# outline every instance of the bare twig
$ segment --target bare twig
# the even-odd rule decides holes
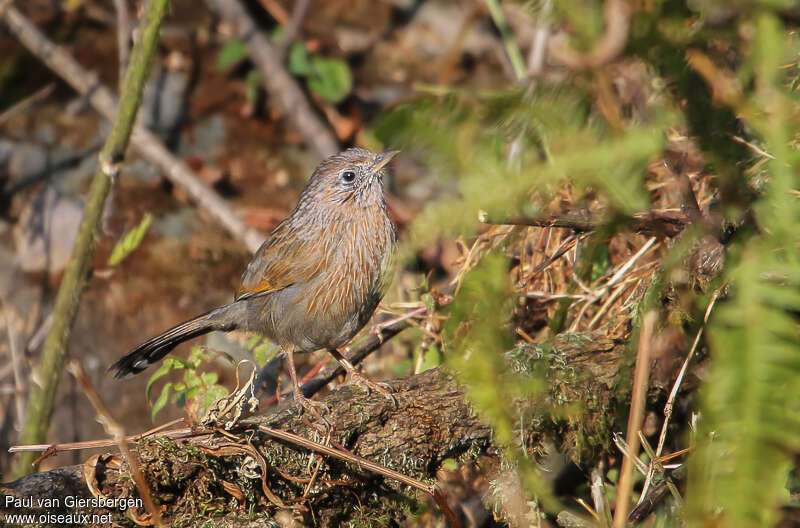
[[[130,43],[131,29],[130,18],[127,4],[127,0],[113,0],[116,13],[117,39],[119,78],[119,89],[121,90],[124,77],[129,61]]]
[[[127,70],[120,102],[116,108],[111,130],[98,159],[98,166],[92,180],[82,218],[71,255],[55,301],[53,323],[44,344],[39,363],[33,374],[35,381],[30,387],[25,421],[20,438],[21,443],[38,443],[44,440],[48,431],[71,329],[88,275],[94,251],[95,237],[101,223],[106,198],[119,171],[119,164],[124,158],[156,47],[162,19],[166,10],[167,0],[149,0],[145,7],[141,27],[141,35],[134,47],[130,66]],[[0,5],[0,16],[11,31],[30,48],[37,50],[49,66],[62,60],[74,61],[68,54],[51,43],[12,6],[7,2]],[[31,470],[32,455],[24,453],[18,459],[14,469],[14,474],[23,475]],[[87,79],[80,79],[81,84],[89,88],[92,82]]]
[[[436,500],[437,504],[448,519],[452,526],[460,528],[460,523],[450,509],[440,489],[434,484],[427,484],[415,478],[403,474],[348,451],[341,446],[332,447],[318,443],[295,434],[270,427],[266,425],[260,424],[258,430],[272,437],[298,445],[314,452],[330,456],[392,479],[429,494]]]
[[[656,242],[656,238],[652,237],[615,273],[605,286],[604,291],[611,287],[619,281],[636,261],[649,250],[652,245]]]
[[[636,470],[640,472],[643,475],[645,475],[647,471],[647,465],[642,461],[638,458],[633,458],[631,457],[629,447],[627,443],[620,433],[614,433],[612,439],[614,443],[621,453],[626,457],[630,458],[633,462]]]
[[[591,473],[591,494],[595,511],[599,518],[602,527],[607,528],[611,526],[611,521],[610,506],[605,491],[605,486],[603,480],[603,464],[594,468]]]
[[[766,151],[765,151],[753,143],[746,140],[741,137],[736,135],[732,135],[731,138],[736,142],[742,144],[746,146],[761,156],[771,159],[775,159],[775,156]]]
[[[645,407],[645,401],[650,369],[650,350],[652,343],[654,328],[657,317],[657,311],[651,310],[645,314],[643,318],[637,351],[633,380],[633,388],[626,437],[628,451],[623,459],[617,489],[614,517],[614,528],[624,528],[626,523],[633,484],[633,475],[634,461],[638,461],[639,441],[638,433],[642,426]]]
[[[290,19],[290,15],[282,5],[276,0],[257,0],[262,6],[279,24],[284,25],[288,24]]]
[[[550,22],[549,18],[552,7],[551,0],[544,0],[540,10],[535,24],[531,46],[528,56],[527,67],[527,72],[530,77],[537,77],[542,73],[546,57],[548,40],[550,33]]]
[[[675,236],[685,228],[692,220],[689,216],[677,210],[655,210],[650,212],[636,213],[630,216],[632,230],[642,233],[661,234],[670,237]],[[578,232],[587,232],[595,230],[602,225],[602,221],[593,219],[568,215],[562,216],[551,215],[540,217],[514,217],[502,219],[495,219],[482,216],[478,219],[483,223],[495,225],[520,225],[536,227],[545,227],[568,228]]]
[[[660,457],[664,446],[668,425],[672,414],[674,403],[679,389],[687,370],[688,365],[694,354],[700,341],[705,327],[718,297],[724,286],[713,292],[710,300],[704,315],[703,324],[698,330],[692,345],[682,365],[678,375],[673,385],[664,408],[664,421],[661,429],[657,446],[655,453],[656,458]],[[655,463],[651,461],[641,494],[638,501],[638,505],[642,503],[647,495],[648,490],[655,472]]]
[[[113,418],[109,410],[87,378],[80,363],[73,359],[67,366],[68,371],[75,377],[98,415],[98,420],[103,426],[107,433],[115,439],[129,467],[135,483],[146,509],[151,516],[154,524],[160,527],[166,525],[162,520],[158,509],[153,501],[150,489],[145,479],[136,455],[131,451],[122,425]]]
[[[569,68],[575,70],[584,70],[598,67],[613,61],[622,51],[627,41],[630,22],[631,7],[626,0],[606,0],[604,8],[604,15],[606,26],[605,32],[592,49],[585,54],[580,54],[566,44],[562,35],[551,39],[549,47],[550,54]]]
[[[512,66],[517,81],[523,80],[526,74],[526,70],[524,60],[520,51],[514,39],[514,37],[506,21],[505,16],[498,0],[485,0],[488,9],[495,25],[499,31],[509,60]]]
[[[30,338],[26,346],[25,351],[27,354],[31,354],[38,349],[43,342],[53,322],[53,314],[50,312],[36,330]]]
[[[55,88],[55,83],[50,83],[45,86],[4,111],[0,115],[0,127],[9,119],[15,115],[26,110],[40,101],[48,97],[52,93]]]
[[[462,55],[462,47],[473,25],[482,13],[481,4],[477,3],[470,3],[460,22],[458,31],[444,56],[438,76],[438,83],[441,85],[449,85],[453,76],[454,71]]]
[[[325,158],[339,151],[339,145],[329,126],[322,122],[310,105],[297,82],[284,68],[282,58],[273,45],[259,29],[239,0],[206,0],[210,7],[236,27],[237,34],[247,45],[250,57],[260,72],[264,86],[270,97],[276,104],[285,117],[304,138],[306,142],[321,158]]]
[[[17,422],[20,426],[24,423],[25,417],[25,407],[23,395],[24,394],[23,379],[21,368],[21,353],[19,346],[18,336],[14,327],[10,313],[10,308],[4,301],[3,309],[11,356],[11,360],[14,382],[14,397]]]
[[[310,4],[310,0],[296,0],[292,11],[291,18],[284,27],[284,34],[277,46],[277,50],[280,56],[284,57],[288,48],[296,38]]]
[[[252,252],[256,251],[263,240],[263,235],[248,227],[219,195],[197,178],[185,163],[173,156],[155,135],[140,125],[136,125],[131,139],[136,150],[144,157],[163,171],[167,179],[184,191],[203,209]],[[97,77],[86,70],[68,53],[48,39],[16,9],[9,5],[4,10],[0,3],[0,17],[15,37],[33,54],[41,60],[79,93],[87,98],[95,110],[108,119],[113,119],[116,109],[117,101],[111,91],[97,81]]]
[[[666,481],[659,483],[653,487],[651,491],[645,496],[644,500],[639,502],[629,515],[628,522],[634,523],[643,521],[652,511],[656,504],[670,492]]]
[[[89,441],[46,444],[15,445],[8,448],[9,453],[23,452],[45,452],[53,455],[60,452],[110,447],[118,444],[118,440],[112,439],[87,440]],[[146,437],[167,438],[175,440],[191,437],[198,437],[198,430],[189,427],[185,427],[174,429],[164,430],[164,428],[173,424],[174,421],[144,433],[126,436],[126,442],[136,442]]]

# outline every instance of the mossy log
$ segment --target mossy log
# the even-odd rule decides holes
[[[273,438],[255,429],[260,423],[324,443],[320,433],[290,408],[245,418],[229,433],[176,442],[164,439],[141,441],[133,446],[157,504],[161,504],[163,517],[174,526],[197,526],[203,518],[217,526],[248,526],[281,516],[300,518],[308,525],[338,526],[348,522],[365,525],[401,519],[419,506],[422,493],[348,463],[311,454],[308,450]],[[328,420],[334,425],[330,441],[377,463],[422,480],[432,479],[445,459],[463,459],[481,456],[497,463],[499,454],[492,444],[492,432],[467,403],[455,378],[437,368],[406,379],[391,381],[398,403],[396,410],[385,396],[348,386],[334,390],[323,399],[330,409]],[[573,401],[584,409],[573,418],[550,418],[531,421],[527,436],[532,451],[546,440],[576,461],[590,462],[610,441],[618,417],[615,391],[629,383],[624,374],[625,343],[596,335],[561,335],[547,345],[520,346],[508,355],[515,369],[546,368],[549,398],[556,404]],[[90,466],[73,466],[32,475],[0,486],[0,514],[38,512],[36,498],[75,496],[91,497],[85,474],[96,491],[107,497],[137,497],[127,465],[117,457],[99,457]],[[114,520],[122,525],[134,525],[130,514],[145,522],[146,513],[133,508],[127,512],[114,512]],[[31,506],[20,509],[7,507],[7,496],[33,498]],[[61,501],[60,513],[76,513]],[[96,507],[88,513],[105,513]],[[262,467],[266,468],[266,478],[262,480]]]

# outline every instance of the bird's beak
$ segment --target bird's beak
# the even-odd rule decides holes
[[[394,150],[390,150],[381,153],[375,156],[373,164],[370,169],[370,172],[374,174],[378,172],[390,162],[400,151]]]

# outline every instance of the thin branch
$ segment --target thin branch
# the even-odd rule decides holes
[[[282,57],[259,28],[239,0],[207,0],[208,5],[223,18],[230,22],[236,29],[238,36],[246,43],[250,57],[260,72],[264,87],[283,115],[304,138],[306,142],[322,159],[339,152],[339,144],[329,126],[323,122],[313,110],[298,83],[284,68]]]
[[[638,345],[633,380],[633,389],[626,436],[628,451],[623,459],[620,477],[618,482],[614,515],[614,528],[624,528],[627,520],[633,483],[633,472],[635,461],[638,461],[639,439],[638,433],[642,426],[646,402],[645,402],[650,370],[650,354],[657,315],[657,311],[649,311],[644,315]]]
[[[682,231],[691,221],[691,216],[676,210],[656,210],[648,212],[635,213],[630,216],[631,229],[639,233],[673,237]],[[567,228],[577,232],[586,232],[593,231],[602,225],[602,220],[579,217],[567,214],[562,216],[551,215],[540,217],[530,217],[522,216],[506,218],[490,218],[484,215],[478,218],[481,222],[494,225],[519,225],[535,227],[546,227]]]
[[[154,502],[150,490],[143,473],[137,457],[131,450],[123,427],[112,416],[109,410],[87,378],[81,365],[78,361],[72,359],[66,368],[75,378],[81,386],[97,414],[98,420],[103,426],[107,433],[113,437],[129,467],[135,483],[146,509],[151,516],[154,524],[160,527],[166,525],[161,518],[159,511]]]
[[[23,424],[25,419],[25,404],[23,396],[23,384],[21,366],[22,356],[19,345],[18,336],[14,328],[8,304],[4,302],[3,310],[5,319],[11,356],[11,363],[13,372],[14,386],[14,393],[15,407],[17,420],[19,425]]]
[[[0,115],[0,127],[13,116],[26,110],[40,101],[48,97],[55,89],[55,83],[48,83],[48,84],[4,111]]]
[[[26,420],[20,438],[21,443],[40,443],[45,439],[49,427],[56,394],[66,354],[70,330],[75,317],[94,253],[95,235],[100,228],[105,202],[113,181],[118,174],[131,134],[157,43],[159,31],[168,0],[150,0],[145,7],[141,25],[141,35],[134,47],[129,68],[127,69],[120,102],[108,138],[98,157],[98,166],[93,178],[73,249],[55,301],[53,323],[45,342],[40,359],[32,378],[37,381],[30,385]],[[4,3],[0,8],[0,15],[14,35],[31,34],[31,29],[38,33],[10,3]],[[14,471],[17,476],[30,472],[33,458],[30,453],[24,453],[17,461]],[[52,46],[46,60],[55,60]]]
[[[512,66],[517,81],[523,80],[526,75],[526,69],[524,60],[520,51],[514,39],[514,37],[506,21],[505,16],[498,0],[485,0],[485,2],[495,25],[499,31],[509,60]]]
[[[159,168],[171,182],[188,194],[191,199],[252,252],[257,250],[264,238],[262,234],[247,226],[222,198],[208,186],[200,181],[186,164],[172,155],[155,135],[140,125],[135,125],[131,140],[137,151],[145,158]],[[5,4],[0,4],[0,17],[14,36],[34,55],[41,60],[80,94],[86,97],[96,111],[108,119],[113,120],[118,102],[110,90],[98,82],[97,77],[82,67],[71,55],[51,41],[6,0]]]
[[[668,425],[671,418],[674,404],[679,389],[688,368],[689,363],[693,357],[709,319],[711,313],[720,293],[724,288],[724,286],[714,291],[707,307],[701,327],[697,331],[695,338],[678,374],[671,390],[664,408],[664,421],[661,429],[657,446],[655,453],[655,458],[660,457],[664,446]],[[645,499],[655,471],[655,466],[652,460],[650,465],[637,506],[642,503]]]
[[[392,479],[429,494],[433,497],[454,528],[461,526],[447,504],[441,491],[435,484],[427,484],[415,478],[403,474],[348,451],[339,445],[332,447],[313,441],[292,433],[260,424],[258,430],[272,437],[303,447],[312,451],[345,461],[375,473]]]
[[[127,4],[127,0],[113,0],[116,13],[117,39],[119,78],[119,89],[121,90],[123,83],[125,72],[129,63],[131,27],[130,18]]]
[[[284,27],[284,34],[277,46],[277,51],[281,57],[285,56],[287,50],[297,36],[310,4],[310,0],[296,0],[293,9],[291,17],[288,22]]]
[[[91,449],[110,447],[118,444],[117,440],[112,438],[108,439],[103,439],[73,442],[50,444],[40,444],[18,445],[11,446],[8,450],[10,453],[23,452],[43,452],[49,456],[54,455],[60,452]],[[137,442],[145,437],[166,438],[176,440],[192,437],[197,437],[198,433],[194,428],[186,427],[175,429],[163,430],[163,428],[174,424],[171,422],[168,424],[143,433],[126,436],[126,442]]]
[[[593,469],[590,475],[591,489],[591,494],[595,511],[601,521],[601,526],[606,528],[611,526],[611,518],[610,507],[605,490],[605,486],[603,480],[603,464]]]
[[[290,19],[290,15],[282,5],[276,0],[257,0],[262,6],[279,24],[284,25],[288,24]]]
[[[547,53],[547,45],[550,34],[550,14],[552,10],[552,4],[551,0],[544,0],[535,24],[531,46],[528,56],[527,67],[527,72],[530,77],[537,77],[542,73]]]

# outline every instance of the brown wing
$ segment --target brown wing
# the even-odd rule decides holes
[[[237,300],[264,294],[285,288],[293,284],[307,282],[327,267],[331,253],[331,243],[337,238],[328,228],[299,230],[300,236],[287,222],[279,225],[268,237],[256,253],[243,274],[236,296]]]

